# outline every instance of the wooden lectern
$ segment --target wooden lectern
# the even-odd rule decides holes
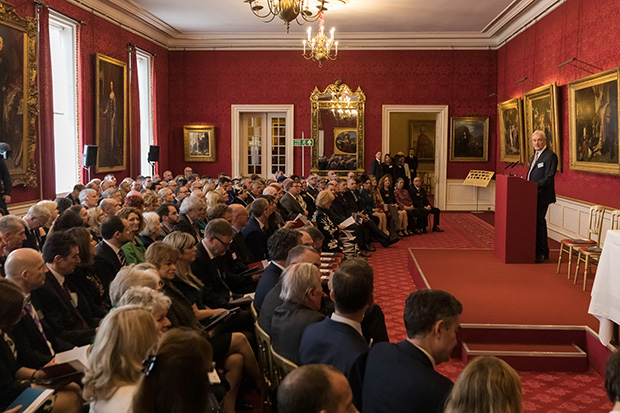
[[[535,263],[537,191],[537,184],[516,176],[496,175],[495,229],[495,257],[506,263]]]

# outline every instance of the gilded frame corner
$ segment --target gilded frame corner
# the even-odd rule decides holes
[[[562,150],[560,130],[558,115],[558,98],[557,83],[552,83],[535,89],[528,92],[523,96],[524,118],[524,141],[525,145],[524,150],[526,162],[534,156],[534,151],[532,146],[528,144],[528,137],[531,137],[534,131],[538,129],[545,132],[548,146],[558,156],[558,167],[557,169],[560,173],[562,169]],[[541,109],[549,113],[543,114],[539,113]]]
[[[505,162],[518,162],[522,163],[527,162],[524,154],[523,123],[522,101],[521,98],[514,98],[498,104],[498,119],[500,135],[500,161]],[[511,151],[507,150],[507,145],[510,145]],[[519,135],[515,138],[513,137],[515,132]]]

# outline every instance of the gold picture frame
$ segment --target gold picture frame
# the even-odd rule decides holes
[[[523,133],[523,115],[521,98],[515,98],[498,104],[498,120],[500,128],[500,161],[505,162],[524,162],[524,153],[523,149],[524,144]]]
[[[555,83],[537,88],[526,93],[523,99],[525,127],[524,134],[525,161],[527,164],[534,155],[534,149],[529,143],[529,139],[535,130],[541,130],[545,132],[547,145],[558,157],[558,165],[557,170],[561,172],[562,164],[561,137],[558,116],[558,100],[557,84]]]
[[[195,125],[187,125],[183,127],[184,144],[185,162],[216,162],[215,126]]]
[[[453,117],[451,123],[452,129],[451,140],[450,161],[455,162],[488,162],[489,117]]]
[[[357,128],[333,128],[334,144],[334,149],[333,153],[336,155],[351,155],[355,156],[357,152]]]
[[[618,98],[620,94],[619,69],[615,68],[568,83],[569,119],[570,167],[573,170],[607,174],[620,174],[620,161],[618,151],[620,138],[618,130],[619,120]]]
[[[0,65],[0,129],[1,140],[9,144],[11,153],[5,161],[14,185],[23,185],[27,187],[37,187],[37,177],[35,161],[35,152],[37,140],[36,118],[39,110],[38,90],[36,81],[38,66],[36,51],[36,42],[38,34],[38,23],[36,18],[23,18],[16,14],[13,8],[7,4],[0,1],[0,34],[3,44],[3,53],[7,58],[3,59]]]
[[[96,54],[95,76],[96,82],[95,93],[96,107],[96,142],[98,149],[96,172],[104,172],[121,171],[126,169],[127,149],[127,119],[128,115],[127,104],[127,63],[100,54]]]

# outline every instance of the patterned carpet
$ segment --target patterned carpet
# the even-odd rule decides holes
[[[375,300],[383,309],[391,342],[397,342],[407,338],[402,317],[406,297],[416,288],[407,269],[408,248],[457,249],[492,249],[494,242],[494,227],[471,213],[441,213],[441,227],[446,232],[411,236],[388,248],[377,247],[377,251],[368,259],[375,272]],[[591,370],[584,374],[555,372],[519,372],[522,382],[524,411],[530,413],[589,413],[608,412],[610,405],[604,390],[604,380],[595,372]],[[459,360],[452,360],[439,366],[438,370],[454,381],[465,366]]]

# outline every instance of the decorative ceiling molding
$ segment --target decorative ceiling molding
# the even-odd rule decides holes
[[[265,33],[244,32],[240,33],[200,32],[181,32],[153,14],[132,0],[66,0],[71,3],[89,11],[132,32],[171,50],[301,50],[305,33],[294,33],[286,34],[281,32]],[[567,0],[515,0],[481,31],[453,32],[412,32],[366,33],[338,32],[338,38],[341,50],[404,50],[427,49],[497,49],[516,35],[565,2]]]

